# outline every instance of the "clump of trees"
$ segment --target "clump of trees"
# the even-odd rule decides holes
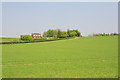
[[[33,39],[31,35],[21,35],[20,39],[23,40],[28,41],[32,41]]]
[[[76,37],[74,36],[78,37],[82,36],[80,32],[77,30],[71,30],[67,29],[67,31],[62,31],[59,29],[56,30],[50,29],[49,30],[43,33],[43,37],[52,37],[63,38],[72,37]]]
[[[96,34],[93,34],[93,36],[111,36],[120,35],[117,33],[100,33]]]
[[[67,34],[68,32],[69,37],[78,36],[76,37],[82,36],[80,32],[77,30],[71,30],[67,29]]]
[[[59,29],[53,30],[54,29],[49,29],[49,30],[44,32],[43,34],[43,38],[35,39],[33,39],[31,35],[21,35],[20,39],[24,41],[29,41],[27,42],[34,41],[32,42],[37,41],[47,41],[54,40],[65,39],[74,37],[78,37],[82,36],[80,32],[77,30],[71,30],[67,29],[67,31],[63,31]]]
[[[49,29],[49,30],[43,33],[43,37],[57,37],[57,30],[55,30]]]

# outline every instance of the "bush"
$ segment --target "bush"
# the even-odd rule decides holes
[[[46,41],[48,39],[45,37],[43,38],[37,38],[33,40],[35,41]]]
[[[47,40],[57,40],[59,38],[55,37],[47,37]]]
[[[42,38],[34,39],[35,42],[40,42],[53,40],[59,40],[59,38],[55,37],[44,37]]]
[[[67,34],[63,34],[59,37],[61,38],[65,38],[69,36]]]
[[[20,37],[21,40],[29,41],[33,41],[33,40],[32,36],[28,35],[21,35],[21,39]]]

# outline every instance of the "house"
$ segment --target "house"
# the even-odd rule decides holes
[[[39,33],[32,33],[32,35],[31,35],[33,39],[36,38],[41,38],[41,34]]]

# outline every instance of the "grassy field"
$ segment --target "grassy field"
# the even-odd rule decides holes
[[[18,41],[18,38],[0,38],[0,43],[3,42],[7,42]]]
[[[33,43],[23,44],[8,44],[2,45],[2,58],[3,64],[2,68],[3,72],[3,78],[49,78],[117,78],[118,76],[118,37],[116,36],[108,36],[104,37],[84,37],[75,39],[65,40],[56,41],[48,42]]]

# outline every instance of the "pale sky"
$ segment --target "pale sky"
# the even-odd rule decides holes
[[[83,36],[86,36],[90,34],[97,33],[101,33],[106,32],[104,33],[118,32],[118,7],[117,2],[3,2],[2,5],[2,36],[9,37],[18,37],[18,32],[20,36],[21,35],[27,34],[31,35],[31,33],[36,32],[42,33],[47,30],[50,29],[58,29],[58,28],[62,30],[73,29],[77,29],[81,32]]]

